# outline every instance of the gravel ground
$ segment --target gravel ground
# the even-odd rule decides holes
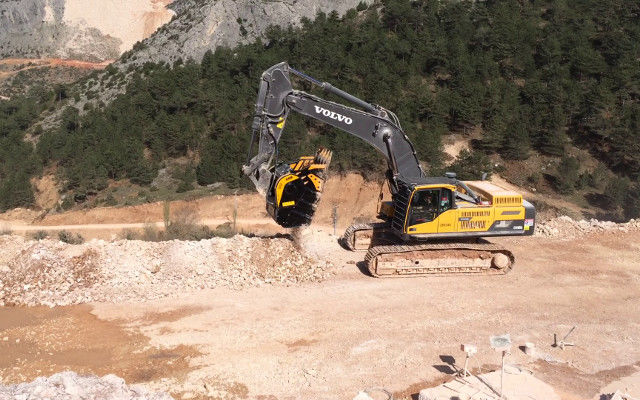
[[[0,399],[24,400],[33,399],[67,400],[76,399],[128,400],[174,400],[168,393],[151,393],[138,386],[127,386],[124,380],[114,375],[107,375],[103,377],[91,376],[80,376],[74,372],[66,371],[47,377],[40,377],[31,382],[5,386],[0,384]]]
[[[541,223],[537,223],[535,234],[541,236],[565,239],[571,239],[583,236],[588,234],[612,231],[626,232],[640,230],[640,219],[633,219],[625,223],[617,223],[609,221],[602,221],[594,219],[588,220],[581,220],[577,221],[567,216],[560,216]]]
[[[73,245],[51,240],[31,241],[18,236],[1,236],[0,244],[0,305],[66,305],[93,302],[117,302],[133,300],[146,300],[179,295],[187,291],[223,286],[236,289],[267,284],[289,285],[307,281],[320,281],[328,275],[329,264],[315,259],[300,252],[290,240],[283,238],[252,238],[238,236],[228,239],[217,238],[199,241],[181,241],[151,242],[122,240],[111,242],[95,240],[79,245]]]
[[[239,235],[229,239],[216,238],[202,241],[184,241],[150,242],[132,240],[106,241],[96,239],[80,245],[72,245],[52,240],[32,241],[19,236],[0,236],[0,305],[65,305],[95,302],[114,302],[148,300],[166,297],[176,297],[185,292],[222,286],[237,289],[268,284],[288,285],[325,279],[329,273],[330,265],[315,247],[324,247],[327,243],[320,244],[314,231],[306,228],[296,236],[299,246],[286,238],[251,238]],[[566,240],[593,233],[612,231],[626,232],[640,230],[640,220],[632,220],[626,223],[592,220],[575,221],[566,215],[537,224],[536,235]]]

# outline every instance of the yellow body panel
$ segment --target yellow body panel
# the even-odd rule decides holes
[[[276,205],[280,205],[281,200],[283,191],[286,185],[291,182],[295,180],[300,179],[295,175],[290,174],[282,177],[278,180],[276,187]]]
[[[496,206],[516,206],[514,207],[522,206],[522,195],[514,191],[508,190],[487,181],[467,181],[466,183],[468,187],[485,200]]]
[[[452,232],[456,232],[458,227],[457,226],[458,222],[456,210],[452,209],[444,212],[439,215],[436,219],[438,222],[438,232],[441,233]]]
[[[439,217],[432,221],[414,225],[407,227],[407,232],[410,234],[423,234],[438,233]]]
[[[319,177],[314,174],[308,174],[308,177],[313,184],[315,188],[317,191],[321,191],[322,189],[322,181]]]
[[[521,195],[515,192],[504,189],[485,181],[472,182],[465,182],[474,192],[480,196],[484,203],[480,205],[465,201],[457,201],[454,208],[440,213],[433,221],[407,226],[410,213],[410,209],[407,213],[405,218],[406,234],[427,234],[461,232],[481,232],[488,231],[497,221],[508,221],[521,220],[526,217]],[[426,185],[416,187],[408,204],[412,204],[414,195],[420,190],[445,188],[454,191],[456,187],[449,185]],[[526,225],[525,230],[530,229]]]

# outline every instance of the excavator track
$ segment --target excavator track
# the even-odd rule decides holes
[[[512,268],[516,258],[509,250],[498,245],[487,241],[481,241],[477,243],[457,243],[453,242],[443,243],[406,244],[378,246],[370,248],[365,258],[365,262],[368,270],[373,277],[432,276],[461,275],[502,275],[508,273]]]
[[[376,242],[390,243],[393,241],[387,236],[391,235],[387,232],[388,224],[383,222],[373,223],[363,223],[350,225],[343,235],[340,240],[343,246],[352,251],[367,250],[371,247],[372,242],[378,243]]]

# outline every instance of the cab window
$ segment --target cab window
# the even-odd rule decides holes
[[[425,189],[416,192],[413,196],[409,221],[409,225],[412,225],[430,222],[436,219],[439,214],[453,208],[453,200],[452,191],[448,189]]]
[[[442,189],[441,191],[440,206],[439,212],[441,213],[446,211],[452,208],[453,206],[453,198],[452,191],[448,189]]]
[[[432,221],[438,216],[438,205],[440,197],[440,189],[426,189],[416,192],[413,196],[411,207],[411,217],[409,221],[409,225],[413,225]]]

